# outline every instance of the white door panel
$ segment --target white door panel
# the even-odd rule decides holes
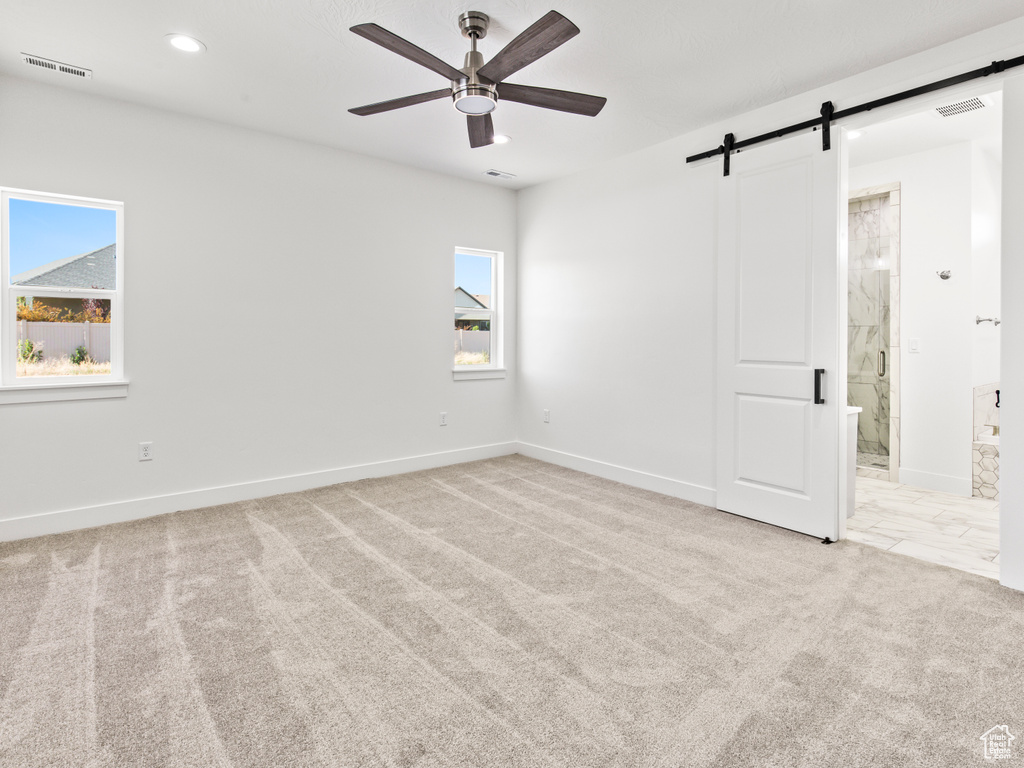
[[[717,478],[718,508],[816,536],[836,539],[839,535],[839,418],[846,413],[839,383],[846,370],[839,358],[847,343],[839,344],[845,302],[840,302],[841,223],[846,201],[841,201],[841,136],[835,131],[832,150],[823,153],[819,133],[798,136],[733,156],[731,174],[719,182],[718,308],[718,417]],[[814,402],[815,369],[825,369],[821,382],[824,404]]]
[[[733,172],[736,177],[736,204],[739,214],[738,264],[737,339],[739,346],[738,359],[744,362],[779,362],[806,363],[809,351],[807,340],[808,313],[807,290],[811,261],[809,238],[804,233],[809,229],[808,200],[811,193],[811,162],[783,166],[746,174]],[[787,252],[787,258],[781,262],[770,257],[772,253]],[[785,195],[776,194],[780,187],[791,191]]]
[[[737,435],[746,439],[737,440],[736,477],[738,482],[764,486],[803,495],[808,491],[810,422],[809,406],[806,400],[737,394]]]

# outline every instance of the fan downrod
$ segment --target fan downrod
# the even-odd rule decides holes
[[[475,40],[483,39],[486,36],[489,24],[489,16],[483,12],[475,11],[467,11],[459,15],[459,27],[463,36]]]

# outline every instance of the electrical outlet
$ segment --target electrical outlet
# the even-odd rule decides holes
[[[549,423],[550,421],[550,410],[544,408],[543,413],[543,419],[544,423]]]
[[[153,460],[153,442],[139,442],[139,448],[138,461],[149,461]]]
[[[447,413],[445,412],[441,412],[440,415],[440,426],[447,426]]]

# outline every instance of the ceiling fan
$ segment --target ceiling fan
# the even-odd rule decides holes
[[[459,15],[459,27],[463,35],[471,40],[472,49],[466,54],[463,69],[457,69],[422,49],[373,23],[362,24],[351,27],[352,32],[437,73],[451,81],[451,87],[349,109],[352,114],[366,116],[451,96],[456,110],[467,115],[470,145],[474,148],[495,143],[491,114],[499,99],[587,116],[597,116],[606,102],[605,98],[580,93],[508,83],[505,79],[556,48],[579,33],[579,28],[559,13],[551,11],[521,33],[485,64],[476,42],[486,36],[490,18],[480,11],[469,11]]]

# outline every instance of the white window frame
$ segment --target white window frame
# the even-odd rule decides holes
[[[491,258],[491,280],[490,305],[487,310],[490,317],[490,360],[489,364],[467,365],[453,365],[453,380],[493,379],[506,378],[503,356],[504,315],[503,302],[503,285],[504,281],[503,262],[503,252],[470,248],[458,247],[454,249],[452,266],[454,275],[457,254]]]
[[[127,396],[128,382],[124,377],[124,220],[122,202],[0,187],[0,404],[115,398]],[[115,214],[116,231],[115,265],[115,289],[69,289],[10,285],[10,203],[12,199],[112,210]],[[19,296],[105,299],[110,301],[111,371],[110,375],[36,377],[19,379],[16,375],[17,321],[17,300]]]

